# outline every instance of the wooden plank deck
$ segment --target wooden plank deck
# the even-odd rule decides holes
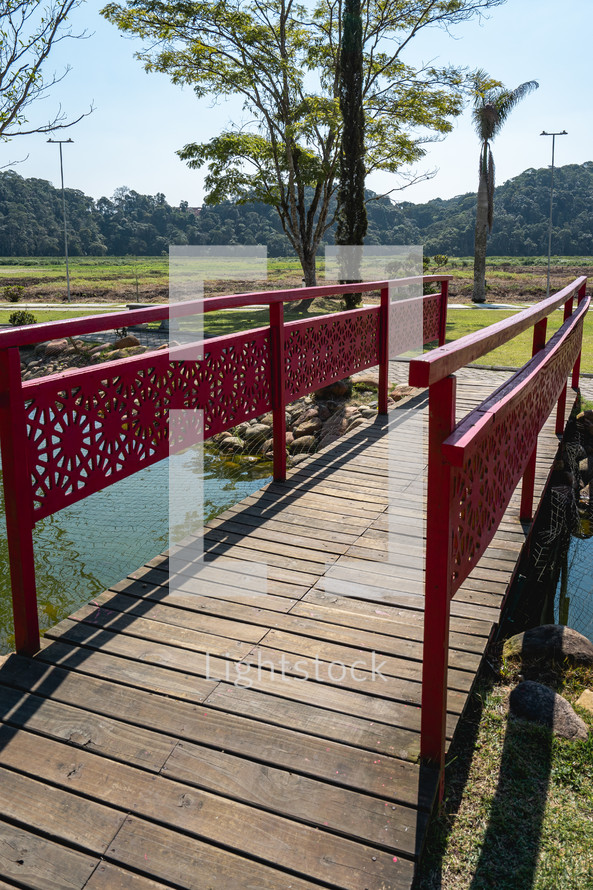
[[[417,764],[419,743],[423,607],[423,463],[418,440],[418,421],[428,402],[423,394],[391,412],[389,440],[384,418],[369,423],[300,465],[284,485],[271,484],[210,523],[206,535],[207,565],[196,582],[190,565],[181,568],[169,592],[167,555],[159,556],[48,632],[35,659],[9,656],[0,669],[0,775],[0,887],[156,890],[163,888],[291,890],[399,890],[410,888],[435,793],[436,773]],[[447,735],[451,738],[462,713],[526,533],[517,518],[517,494],[489,550],[452,602]],[[558,444],[551,422],[540,437],[537,485],[541,491]],[[386,479],[388,445],[397,449],[398,516],[388,519]],[[495,387],[461,381],[458,408],[464,413]],[[266,590],[250,567],[263,559],[269,564]],[[385,554],[389,533],[398,541],[397,564]],[[251,682],[236,684],[238,664]],[[384,678],[372,677],[373,656]],[[337,677],[336,664],[355,671]]]

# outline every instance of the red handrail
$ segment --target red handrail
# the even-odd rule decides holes
[[[400,286],[425,283],[442,283],[445,291],[452,276],[442,275],[429,275],[402,279],[330,285],[229,295],[199,299],[172,304],[161,304],[150,307],[93,315],[78,319],[51,321],[38,324],[20,326],[13,329],[0,331],[0,349],[16,346],[21,347],[61,337],[72,337],[129,326],[216,311],[258,305],[271,305],[350,293],[383,291],[391,286]]]
[[[189,432],[206,438],[271,410],[273,414],[274,478],[280,481],[286,477],[285,403],[366,368],[380,365],[379,412],[386,413],[388,393],[388,331],[390,318],[420,308],[425,342],[445,339],[448,275],[392,280],[227,296],[36,325],[0,332],[0,430],[16,644],[18,652],[32,655],[39,647],[32,532],[36,521],[170,454],[177,446],[169,441],[168,409],[202,409],[203,425],[196,421]],[[137,323],[262,303],[269,305],[270,326],[210,339],[200,344],[202,358],[188,361],[188,346],[159,351],[21,382],[19,347],[58,337],[71,337]],[[378,290],[382,293],[380,305],[284,323],[283,303],[322,296]],[[441,281],[441,293],[390,304],[390,287],[408,284]],[[186,434],[179,448],[191,444]]]
[[[557,403],[556,432],[563,431],[568,374],[572,371],[572,386],[578,387],[583,325],[591,300],[585,296],[586,277],[582,276],[557,294],[508,319],[411,361],[409,378],[411,385],[429,385],[429,421],[424,640],[421,727],[421,756],[440,767],[440,795],[443,791],[450,601],[493,538],[519,480],[523,478],[521,519],[532,520],[537,438],[553,406]],[[533,358],[456,426],[455,379],[452,373],[533,325]],[[546,345],[545,339],[547,315],[564,304],[564,323]],[[573,314],[574,294],[578,294],[579,306]]]
[[[558,293],[515,315],[432,351],[429,355],[411,361],[409,381],[412,386],[426,387],[437,382],[510,340],[522,332],[533,326],[569,301],[584,288],[587,280],[586,276],[581,276]]]

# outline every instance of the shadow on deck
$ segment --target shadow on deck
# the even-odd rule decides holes
[[[178,552],[172,577],[167,555],[159,556],[48,632],[35,659],[10,656],[0,670],[2,814],[0,877],[21,887],[153,890],[161,888],[217,888],[395,890],[410,888],[436,791],[437,773],[418,764],[422,667],[425,457],[421,445],[427,400],[423,393],[304,462],[285,484],[271,484],[208,524],[201,570]],[[464,709],[526,534],[517,518],[516,494],[490,548],[452,602],[447,733],[450,740]],[[541,491],[558,442],[549,424],[540,437],[538,483]],[[492,387],[461,385],[460,410],[478,403]]]

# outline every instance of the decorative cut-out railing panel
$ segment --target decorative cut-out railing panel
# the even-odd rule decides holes
[[[425,600],[421,732],[421,756],[439,766],[441,773],[441,795],[445,748],[450,601],[491,542],[519,481],[522,479],[520,518],[529,521],[532,517],[538,435],[557,401],[556,433],[563,433],[568,375],[572,372],[572,387],[578,387],[583,327],[590,300],[585,295],[587,279],[583,275],[554,295],[509,318],[448,344],[410,362],[409,384],[429,388],[428,486],[427,499]],[[526,365],[456,426],[455,372],[533,327],[533,356]],[[565,323],[546,345],[547,317],[563,307]],[[573,313],[575,295],[580,303]]]
[[[550,340],[544,350],[540,352],[517,374],[464,419],[443,445],[443,455],[454,467],[452,475],[452,503],[458,507],[452,517],[452,576],[450,596],[454,594],[477,563],[491,541],[537,444],[538,435],[557,402],[581,351],[583,323],[588,304],[588,299]]]
[[[271,386],[269,329],[261,329],[205,341],[202,360],[187,360],[188,347],[144,355],[24,384],[29,452],[28,458],[34,494],[34,517],[36,521],[160,460],[182,448],[271,410]],[[170,441],[169,409],[187,410],[187,421],[194,426],[193,432],[187,428],[181,442]],[[203,425],[191,420],[190,409],[203,412]],[[176,354],[183,353],[184,360],[176,361]]]
[[[286,324],[284,348],[285,359],[286,401],[290,402],[308,393],[379,363],[379,307],[372,307]]]

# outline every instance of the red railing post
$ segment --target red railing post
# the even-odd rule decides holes
[[[565,383],[558,401],[555,430],[556,434],[560,435],[564,432],[567,389],[567,383]],[[572,295],[564,304],[564,322],[568,319],[572,313],[574,298]]]
[[[378,413],[386,416],[388,408],[389,362],[389,334],[390,312],[390,300],[389,287],[381,288],[380,302],[379,325],[379,375],[378,398]]]
[[[21,379],[20,356],[18,347],[0,350],[0,438],[7,532],[15,634],[15,649],[19,654],[32,655],[40,648],[32,532],[33,528],[33,496],[27,458],[27,429]]]
[[[440,771],[439,800],[443,793],[446,728],[449,628],[452,568],[451,563],[452,531],[451,527],[452,469],[442,456],[442,446],[455,427],[455,405],[456,377],[449,376],[431,385],[429,392],[429,424],[425,599],[422,688],[421,729],[421,757],[437,765]]]
[[[447,309],[448,301],[449,279],[446,279],[441,282],[441,294],[439,310],[439,346],[445,345],[446,335]]]
[[[580,371],[582,350],[580,350],[572,372],[571,386],[575,390],[579,388]],[[578,295],[577,304],[580,304],[586,295],[586,280],[578,290]]]
[[[537,439],[524,473],[522,481],[520,512],[520,519],[523,521],[531,521],[533,517],[533,507],[537,453]],[[546,342],[547,324],[547,317],[535,324],[533,334],[532,357],[544,347]]]
[[[275,481],[286,481],[286,428],[285,405],[285,368],[284,345],[284,307],[282,302],[276,302],[269,305],[270,322],[271,373],[272,395],[273,431],[273,469]]]

